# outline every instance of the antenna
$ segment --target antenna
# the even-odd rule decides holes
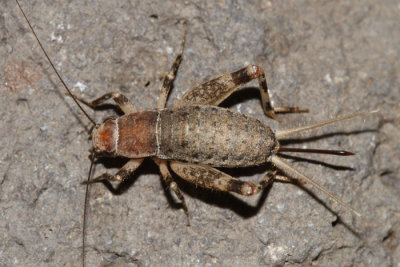
[[[82,235],[82,252],[81,250],[82,256],[82,266],[84,267],[85,265],[85,240],[86,225],[87,217],[88,202],[89,184],[90,178],[92,171],[92,170],[94,163],[92,156],[91,158],[91,162],[87,180],[86,183],[85,193],[84,206],[83,218]]]
[[[55,67],[53,63],[48,55],[45,50],[37,35],[28,19],[21,6],[18,0],[15,0],[28,25],[31,30],[41,49],[58,78],[68,93],[68,95],[72,97],[73,101],[76,103],[79,108],[94,126],[96,126],[96,122],[92,119],[82,107],[79,103],[76,98],[68,87]],[[84,207],[83,216],[82,239],[82,266],[85,267],[85,239],[86,223],[87,203],[88,199],[89,183],[90,178],[94,162],[91,157],[91,162],[90,169],[88,175],[86,187],[85,192]]]
[[[68,87],[55,67],[53,63],[48,55],[44,49],[44,48],[37,35],[28,19],[21,6],[18,0],[15,0],[28,25],[31,30],[41,49],[48,61],[54,71],[64,87],[66,89],[68,93],[73,99],[80,109],[93,125],[96,125],[96,123],[87,113],[78,102],[73,95]]]

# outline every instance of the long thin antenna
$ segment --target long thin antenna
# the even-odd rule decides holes
[[[37,35],[28,19],[23,10],[18,0],[15,0],[19,8],[25,19],[31,30],[41,49],[48,61],[54,71],[64,87],[67,90],[68,94],[72,97],[74,101],[85,115],[90,121],[93,125],[96,125],[96,123],[87,113],[78,102],[75,98],[66,84],[55,67],[50,58],[44,49],[44,48]]]
[[[95,127],[96,123],[87,113],[82,107],[74,96],[71,91],[68,87],[55,67],[52,61],[46,52],[43,46],[31,24],[28,19],[20,4],[18,0],[15,0],[21,12],[33,34],[41,49],[58,78],[68,93],[72,98],[79,108]],[[85,240],[86,224],[87,208],[89,185],[90,178],[94,162],[91,158],[91,163],[88,176],[85,193],[84,206],[83,216],[82,239],[82,266],[85,267]]]
[[[91,176],[92,170],[94,163],[93,159],[91,157],[91,163],[89,171],[88,176],[86,183],[85,195],[84,204],[83,220],[82,231],[82,266],[84,267],[85,265],[85,246],[86,220],[87,216],[88,198],[88,194],[90,182],[90,178]]]
[[[356,155],[353,153],[348,151],[340,150],[334,150],[316,149],[310,149],[298,148],[280,147],[279,150],[279,152],[293,152],[308,153],[327,154],[341,156],[351,156]]]
[[[278,140],[291,135],[316,128],[317,128],[331,124],[341,121],[353,118],[355,117],[368,115],[379,112],[379,110],[374,110],[372,111],[361,112],[353,114],[352,114],[337,118],[316,123],[304,126],[296,127],[296,128],[280,130],[276,130],[275,135]]]
[[[324,193],[331,199],[338,203],[356,215],[360,217],[362,215],[342,200],[331,193],[325,188],[317,183],[310,178],[304,175],[296,169],[293,167],[287,162],[281,158],[275,155],[273,155],[271,159],[271,162],[290,177],[292,177],[298,179],[302,181],[310,184],[316,188],[320,191]]]

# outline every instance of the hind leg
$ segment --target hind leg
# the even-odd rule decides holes
[[[295,113],[304,112],[308,112],[308,109],[303,109],[296,107],[286,107],[274,108],[271,103],[268,90],[265,74],[261,67],[253,65],[250,65],[242,69],[232,73],[223,75],[207,82],[194,88],[185,94],[174,106],[176,107],[192,105],[218,105],[239,88],[239,86],[243,85],[254,79],[258,79],[263,109],[266,115],[271,118],[279,121],[275,113],[286,113],[291,112]]]

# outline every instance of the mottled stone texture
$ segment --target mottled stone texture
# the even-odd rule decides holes
[[[381,109],[381,115],[357,119],[314,131],[315,138],[307,133],[284,143],[289,146],[341,149],[357,152],[356,157],[342,157],[294,154],[289,160],[299,169],[319,182],[363,214],[363,218],[356,218],[315,190],[305,190],[297,185],[276,183],[260,197],[247,198],[203,190],[177,179],[179,186],[183,189],[191,216],[191,227],[184,227],[185,215],[163,187],[155,164],[146,160],[121,195],[114,195],[102,184],[92,185],[90,193],[87,236],[87,266],[295,266],[307,265],[330,266],[397,266],[400,262],[400,175],[400,105],[400,49],[399,1],[194,1],[58,1],[26,1],[22,4],[51,58],[74,93],[91,100],[109,91],[121,91],[141,110],[155,107],[163,75],[168,71],[179,48],[183,32],[182,20],[187,20],[188,32],[184,58],[169,100],[169,106],[192,87],[219,75],[237,70],[249,64],[260,65],[265,71],[274,104],[309,108],[311,113],[279,115],[283,124],[267,119],[261,108],[256,80],[224,102],[223,106],[251,115],[275,128],[291,127],[361,110]],[[84,188],[79,183],[85,179],[89,167],[88,152],[90,145],[87,133],[91,125],[64,92],[30,32],[14,2],[2,0],[0,16],[0,91],[0,263],[4,266],[76,266],[80,264],[80,253]],[[266,167],[245,169],[223,169],[231,175],[255,182],[262,174]],[[96,173],[113,172],[124,164],[123,160],[104,161],[95,168]],[[102,109],[93,116],[99,121],[116,113]]]

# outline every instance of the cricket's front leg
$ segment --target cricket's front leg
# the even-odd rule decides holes
[[[107,100],[111,98],[112,98],[120,109],[126,114],[132,113],[136,112],[136,109],[133,104],[129,101],[127,97],[122,94],[115,92],[110,92],[112,93],[107,93],[96,99],[90,102],[83,99],[77,96],[73,95],[74,98],[93,109],[95,109],[105,102]],[[70,97],[72,95],[66,94]]]
[[[185,94],[174,106],[176,107],[192,105],[213,105],[217,106],[234,92],[242,85],[247,83],[252,80],[257,78],[259,82],[259,87],[263,109],[266,115],[271,118],[279,121],[275,114],[276,113],[287,113],[291,112],[295,113],[304,112],[308,112],[308,109],[303,109],[296,107],[287,107],[273,108],[270,100],[265,74],[261,67],[253,65],[250,65],[242,69],[232,73],[223,75],[207,82],[194,88]]]
[[[90,184],[103,181],[115,182],[119,182],[117,187],[123,182],[133,175],[133,174],[136,170],[142,163],[144,159],[131,159],[114,175],[109,174],[105,173],[93,179],[86,182],[81,183],[84,184]]]

